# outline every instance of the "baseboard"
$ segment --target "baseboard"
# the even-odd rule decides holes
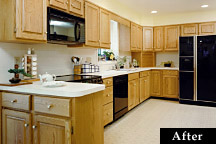
[[[155,99],[168,100],[175,101],[179,101],[179,99],[175,98],[171,98],[161,97],[151,96],[150,99]]]
[[[181,104],[187,104],[191,105],[204,106],[212,107],[216,107],[216,103],[206,102],[196,101],[184,100],[180,99],[179,102]]]

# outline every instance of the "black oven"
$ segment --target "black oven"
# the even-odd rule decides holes
[[[85,43],[85,19],[83,18],[77,17],[61,11],[51,8],[48,7],[47,14],[47,37],[48,43],[64,44],[68,45]]]

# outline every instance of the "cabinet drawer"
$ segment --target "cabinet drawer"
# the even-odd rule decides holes
[[[109,103],[109,104],[103,106],[104,112],[104,126],[113,121],[113,103]]]
[[[178,75],[178,71],[172,70],[164,70],[163,73],[163,75]]]
[[[11,93],[7,93],[3,92],[2,95],[2,106],[5,107],[19,109],[26,110],[30,110],[30,95],[15,94]]]
[[[103,79],[103,85],[104,83],[106,87],[113,86],[113,78],[106,78],[108,79]]]
[[[129,74],[128,77],[128,81],[139,78],[139,73],[131,73],[133,74]]]
[[[64,99],[52,98],[44,97],[34,96],[33,101],[34,105],[34,109],[37,113],[38,112],[44,113],[57,115],[62,116],[70,117],[71,115],[71,104],[70,99]]]
[[[113,102],[113,86],[109,87],[107,87],[104,91],[103,98],[103,100],[104,104],[103,102],[104,105],[108,103]]]
[[[150,71],[142,71],[144,72],[140,72],[140,77],[150,76],[148,75],[150,75]]]

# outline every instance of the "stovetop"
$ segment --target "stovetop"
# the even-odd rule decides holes
[[[62,81],[71,82],[75,82],[90,83],[95,83],[99,84],[103,83],[102,78],[101,76],[89,75],[75,75],[71,74],[73,75],[68,75],[58,76],[56,77],[56,81]]]

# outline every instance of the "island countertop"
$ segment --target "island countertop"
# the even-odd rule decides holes
[[[80,97],[94,93],[101,91],[102,91],[105,89],[105,85],[101,84],[90,84],[82,83],[68,82],[64,83],[67,85],[60,87],[49,88],[47,87],[43,87],[40,82],[34,82],[33,84],[17,86],[13,87],[5,86],[0,86],[0,91],[7,91],[17,93],[25,93],[35,95],[53,96],[58,97],[66,97],[71,98],[76,97]]]

